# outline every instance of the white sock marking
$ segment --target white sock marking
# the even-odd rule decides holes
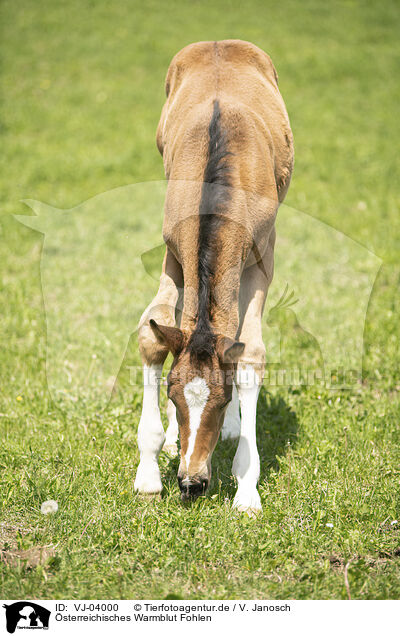
[[[236,438],[240,437],[240,422],[239,401],[237,389],[235,383],[234,383],[232,387],[232,399],[228,405],[225,415],[224,421],[221,433],[221,440]]]
[[[176,455],[178,451],[177,444],[179,429],[176,414],[176,409],[174,405],[171,400],[168,400],[166,410],[169,423],[166,433],[166,436],[164,444],[164,450],[172,455]]]
[[[158,457],[163,444],[165,437],[163,426],[161,420],[158,402],[159,402],[159,387],[162,365],[157,365],[149,366],[144,365],[143,370],[143,376],[144,386],[142,412],[138,429],[138,443],[140,454],[140,462],[137,471],[134,487],[141,492],[160,492],[162,488],[158,463]]]
[[[256,510],[261,509],[261,501],[256,487],[259,476],[260,466],[258,451],[256,441],[256,413],[257,401],[260,388],[257,375],[252,365],[238,366],[237,374],[239,399],[241,407],[241,429],[239,443],[233,462],[233,474],[237,477],[238,487],[233,506],[243,510],[249,509]]]
[[[210,391],[205,380],[197,376],[184,387],[184,394],[187,405],[189,409],[189,421],[190,431],[187,450],[185,455],[186,467],[188,471],[191,457],[193,453],[198,429],[200,425],[202,413],[207,402]]]

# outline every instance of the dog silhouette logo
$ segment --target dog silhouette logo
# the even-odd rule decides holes
[[[49,619],[51,612],[47,609],[37,604],[30,601],[20,601],[10,604],[4,604],[3,606],[6,611],[6,628],[9,633],[13,634],[17,628],[20,629],[48,629]]]

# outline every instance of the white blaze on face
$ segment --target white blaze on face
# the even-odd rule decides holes
[[[184,390],[184,395],[189,411],[189,426],[190,430],[187,449],[185,457],[187,471],[188,470],[191,457],[193,453],[198,429],[200,425],[202,413],[207,402],[210,391],[204,378],[195,377],[192,381],[185,385]]]

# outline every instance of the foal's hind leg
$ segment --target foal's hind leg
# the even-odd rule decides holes
[[[179,287],[181,283],[181,271],[180,266],[167,248],[163,265],[163,272],[160,279],[160,286],[156,296],[142,316],[139,327],[139,346],[143,364],[143,374],[144,386],[142,412],[138,429],[138,443],[140,454],[140,462],[138,467],[134,486],[137,491],[144,493],[159,493],[162,489],[158,460],[159,454],[164,443],[165,435],[161,419],[159,407],[159,399],[160,381],[163,364],[168,353],[167,348],[157,340],[149,324],[151,318],[164,325],[175,326],[175,310],[179,295]]]
[[[164,443],[163,450],[169,454],[175,456],[178,452],[177,442],[178,438],[178,424],[176,414],[176,408],[170,399],[168,400],[167,407],[167,415],[169,424],[167,429]]]
[[[233,384],[232,391],[232,399],[227,408],[221,433],[222,440],[229,439],[238,438],[240,434],[240,422],[239,401],[237,389],[235,384]]]

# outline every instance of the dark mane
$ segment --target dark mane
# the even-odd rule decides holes
[[[190,355],[199,360],[205,360],[213,354],[215,345],[215,336],[210,321],[212,309],[211,284],[214,276],[217,256],[217,237],[222,218],[222,209],[229,199],[229,167],[225,158],[232,153],[228,152],[226,136],[221,129],[220,120],[221,116],[219,102],[215,99],[212,117],[209,126],[208,160],[205,168],[199,212],[198,267],[198,309],[196,326],[188,344]]]

